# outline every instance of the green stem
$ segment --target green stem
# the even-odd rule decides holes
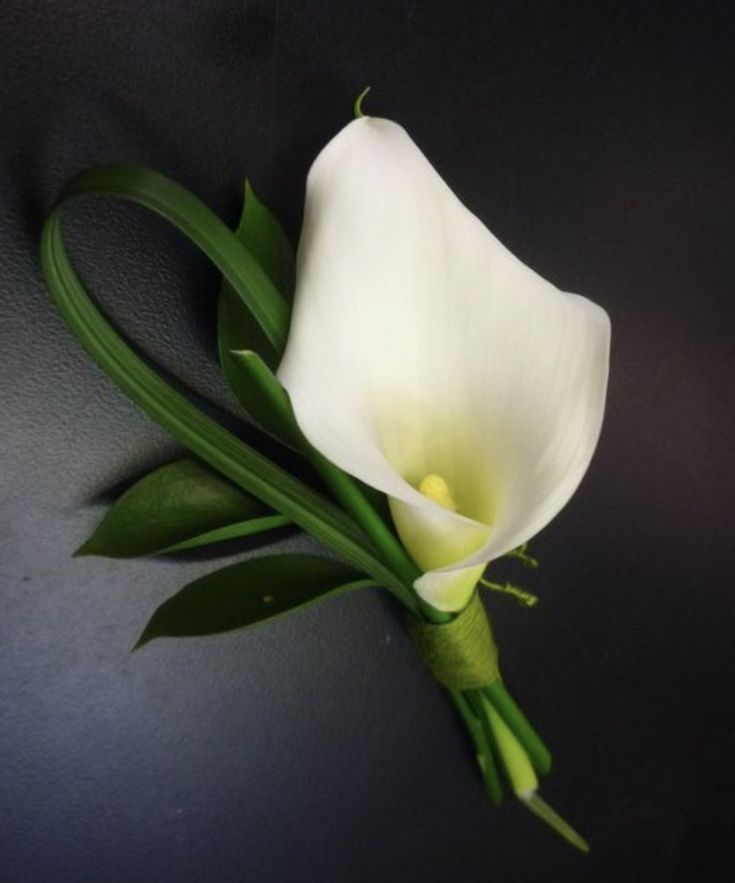
[[[354,518],[381,551],[388,566],[410,586],[421,573],[409,558],[403,547],[352,479],[316,452],[312,461],[337,499]],[[551,756],[549,750],[504,686],[502,681],[498,680],[484,689],[484,694],[526,750],[534,765],[542,773],[549,773],[551,766]],[[500,786],[490,746],[494,740],[484,713],[478,715],[484,735],[482,742],[485,748],[482,753],[485,763],[484,771],[487,787],[493,802],[500,802]],[[455,614],[439,610],[418,598],[422,615],[431,622],[438,624],[450,622]]]
[[[455,706],[457,711],[465,724],[476,747],[479,751],[478,743],[479,733],[479,722],[474,715],[470,706],[461,691],[450,689],[448,687],[447,691]]]
[[[381,552],[385,562],[401,580],[410,588],[421,573],[408,555],[403,546],[352,478],[329,461],[309,445],[306,452],[318,472],[337,500],[354,519]]]
[[[551,768],[551,755],[548,749],[532,726],[499,679],[482,689],[485,696],[523,746],[536,768],[542,773],[548,773]]]
[[[454,618],[455,614],[438,610],[423,600],[419,598],[419,607],[422,614],[426,620],[435,624],[443,624],[449,622]]]
[[[354,118],[356,119],[363,118],[365,115],[362,110],[362,105],[363,101],[367,95],[372,87],[368,86],[359,94],[354,103],[353,108]]]
[[[484,688],[482,692],[523,746],[536,768],[542,773],[548,773],[551,768],[551,753],[500,680],[496,681]],[[453,614],[440,611],[419,599],[419,604],[422,614],[431,622],[439,624],[452,620]]]
[[[496,750],[494,737],[491,731],[482,706],[482,696],[480,691],[468,690],[463,694],[458,692],[455,701],[459,708],[461,703],[465,702],[465,714],[472,715],[476,723],[473,734],[487,792],[493,805],[498,806],[502,800],[502,789],[495,759]]]
[[[257,390],[257,395],[243,403],[254,418],[298,449],[311,462],[336,499],[353,518],[382,555],[384,561],[396,575],[409,589],[421,573],[388,525],[372,505],[356,481],[327,459],[309,443],[300,431],[288,393],[266,363],[255,353],[245,350],[231,353],[251,386]]]

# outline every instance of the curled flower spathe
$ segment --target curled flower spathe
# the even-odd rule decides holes
[[[588,467],[601,429],[608,372],[610,326],[606,312],[586,298],[561,292],[513,256],[454,195],[401,127],[387,120],[365,117],[351,122],[322,151],[309,173],[303,230],[298,253],[296,297],[287,347],[278,374],[289,393],[299,426],[314,447],[342,469],[387,494],[398,534],[423,573],[414,585],[420,596],[439,610],[454,611],[464,608],[485,565],[531,538],[557,514],[573,494]]]

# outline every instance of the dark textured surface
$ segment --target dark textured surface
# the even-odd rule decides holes
[[[0,28],[0,309],[2,402],[0,693],[0,879],[5,883],[103,881],[552,881],[725,881],[733,878],[730,803],[732,739],[733,280],[733,17],[728,4],[593,4],[365,2],[264,3],[5,0]],[[556,769],[544,792],[589,834],[594,853],[580,858],[511,804],[496,814],[487,806],[459,726],[416,658],[393,606],[370,593],[351,595],[247,635],[155,643],[131,657],[129,649],[156,604],[213,563],[71,561],[69,555],[100,517],[102,492],[175,452],[174,446],[112,388],[69,336],[42,290],[36,255],[41,220],[63,180],[84,165],[113,159],[147,163],[179,179],[232,222],[244,174],[297,234],[305,171],[319,147],[347,120],[352,99],[369,82],[368,109],[402,122],[464,201],[523,259],[554,282],[599,300],[613,316],[614,352],[608,416],[599,452],[578,496],[535,544],[544,566],[533,584],[543,601],[534,613],[493,603],[506,676],[554,747]],[[75,215],[75,254],[108,310],[146,351],[207,396],[228,404],[214,365],[214,272],[161,223],[134,209],[102,206]]]

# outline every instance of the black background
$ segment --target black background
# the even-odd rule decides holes
[[[5,881],[691,881],[732,879],[732,592],[733,414],[731,398],[735,206],[733,172],[733,19],[728,3],[332,2],[281,3],[4,0],[0,28],[0,255],[2,398],[0,693],[0,880]],[[463,201],[520,257],[560,287],[585,293],[608,309],[613,323],[612,373],[606,424],[593,466],[572,503],[534,544],[543,569],[525,584],[543,598],[534,612],[491,598],[506,677],[554,749],[555,769],[542,792],[588,834],[594,851],[586,859],[566,847],[510,800],[498,813],[488,807],[459,724],[415,656],[395,607],[376,592],[347,596],[250,634],[155,643],[131,657],[129,650],[154,607],[192,577],[217,566],[210,560],[119,562],[69,557],[99,518],[111,488],[172,457],[178,449],[115,390],[80,350],[49,303],[38,273],[37,244],[42,219],[64,179],[85,165],[114,160],[146,163],[178,179],[233,223],[245,174],[297,237],[307,167],[320,147],[349,119],[353,97],[369,83],[366,111],[401,121]],[[216,370],[214,338],[215,271],[164,224],[133,208],[99,206],[78,211],[70,230],[83,273],[110,313],[147,353],[210,399],[232,408]],[[309,539],[283,545],[311,549]]]

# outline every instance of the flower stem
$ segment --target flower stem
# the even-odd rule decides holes
[[[585,840],[548,804],[538,795],[538,779],[526,751],[487,699],[483,695],[483,707],[495,737],[495,744],[506,775],[513,790],[522,804],[564,839],[580,851],[589,852],[589,847]]]
[[[495,759],[496,750],[495,741],[482,706],[482,694],[478,691],[465,691],[464,694],[458,691],[449,691],[456,705],[467,726],[476,748],[478,761],[482,770],[484,783],[489,797],[494,806],[498,806],[502,800],[502,789]]]
[[[373,506],[356,481],[316,450],[302,434],[297,422],[289,395],[270,369],[257,354],[248,350],[230,351],[247,375],[248,382],[258,388],[255,400],[261,403],[259,409],[253,409],[253,402],[246,403],[250,414],[259,422],[269,428],[303,454],[313,465],[335,498],[352,517],[375,546],[385,563],[406,586],[405,605],[415,613],[417,604],[411,587],[421,573],[386,522]]]
[[[483,688],[484,695],[520,742],[528,754],[537,770],[542,773],[548,773],[551,768],[551,755],[548,749],[500,680],[496,681]]]
[[[408,587],[412,587],[414,581],[422,574],[410,558],[399,540],[373,506],[352,477],[345,473],[317,452],[311,447],[309,455],[315,467],[336,498],[355,520],[380,551],[385,562]]]

